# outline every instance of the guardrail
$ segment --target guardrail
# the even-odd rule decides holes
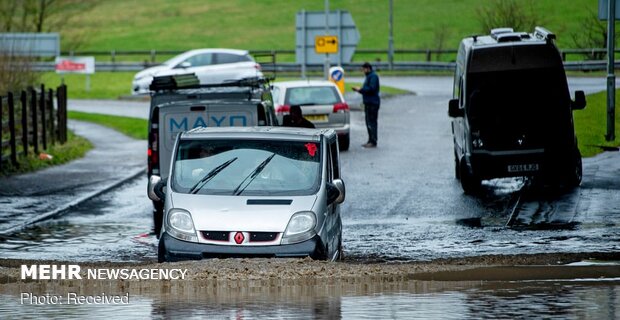
[[[64,84],[57,88],[55,92],[50,88],[47,92],[42,84],[38,91],[31,87],[19,93],[19,98],[15,97],[14,92],[9,92],[6,96],[0,97],[0,173],[8,163],[15,167],[19,167],[19,158],[28,156],[29,152],[34,152],[35,156],[41,150],[47,150],[49,145],[56,143],[65,143],[67,139],[67,88]]]
[[[141,57],[142,64],[158,64],[164,59],[186,52],[188,50],[116,50],[104,51],[87,50],[83,51],[63,51],[60,55],[67,56],[94,56],[100,60],[107,60],[112,63],[123,61],[122,57]],[[456,58],[457,49],[428,49],[398,49],[394,50],[395,62],[412,61],[421,61],[432,62],[434,56],[436,61],[440,57],[447,55],[452,55],[452,60]],[[569,56],[587,56],[591,58],[599,56],[605,55],[607,51],[605,48],[586,48],[582,49],[566,49],[560,50],[563,60],[566,61]],[[359,58],[363,57],[367,59],[357,59],[360,60],[378,61],[376,60],[386,61],[389,54],[389,49],[357,49],[355,55]],[[295,50],[276,49],[278,50],[248,50],[253,55],[272,54],[280,58],[275,61],[295,61]],[[616,49],[614,53],[620,53],[620,49]],[[286,56],[286,60],[281,58]]]
[[[455,67],[455,62],[393,62],[391,70],[402,71],[453,71]],[[136,72],[159,64],[132,62],[96,62],[95,67],[96,71],[115,72]],[[607,65],[607,61],[597,60],[599,61],[568,61],[564,62],[565,70],[590,72],[606,70]],[[302,64],[292,63],[276,63],[274,64],[262,64],[263,71],[268,72],[291,72],[289,73],[301,72]],[[55,67],[53,62],[35,62],[30,66],[34,71],[49,72],[53,72]],[[347,71],[358,71],[361,67],[362,63],[349,63],[341,66]],[[373,62],[376,70],[390,70],[390,65],[386,62]],[[323,65],[306,65],[306,71],[323,71]],[[620,70],[620,59],[615,63]]]

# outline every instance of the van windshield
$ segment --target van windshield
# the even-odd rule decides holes
[[[186,140],[180,142],[174,161],[172,176],[172,187],[175,192],[217,195],[287,195],[291,196],[315,194],[320,186],[321,162],[320,144],[316,142],[291,141],[243,140]]]

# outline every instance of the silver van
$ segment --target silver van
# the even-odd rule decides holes
[[[214,257],[306,257],[323,260],[336,260],[342,255],[342,229],[340,205],[345,200],[345,187],[340,175],[338,140],[336,132],[330,129],[314,129],[271,127],[224,127],[218,128],[197,128],[180,134],[176,141],[171,162],[169,179],[166,183],[158,181],[149,188],[149,195],[155,202],[165,197],[164,217],[159,242],[158,258],[159,262]]]

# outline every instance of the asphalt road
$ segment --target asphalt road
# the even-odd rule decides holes
[[[494,254],[569,253],[576,252],[607,252],[620,250],[620,200],[617,196],[620,185],[617,178],[620,174],[618,153],[609,153],[584,161],[584,180],[582,187],[566,193],[522,192],[523,179],[502,179],[484,183],[485,192],[478,196],[464,195],[458,181],[454,179],[450,122],[446,114],[450,90],[450,79],[445,77],[383,78],[383,84],[408,88],[417,94],[394,97],[384,100],[379,115],[379,146],[375,149],[364,149],[359,146],[367,140],[362,111],[352,111],[351,150],[341,153],[343,175],[347,188],[347,198],[342,208],[344,229],[343,234],[344,248],[347,259],[356,261],[421,260]],[[151,261],[155,259],[156,238],[149,233],[152,226],[150,204],[145,194],[146,178],[140,177],[126,185],[77,207],[59,218],[22,231],[0,245],[7,257],[80,260],[87,261]],[[144,112],[142,103],[111,103],[107,113]],[[571,81],[573,90],[603,88],[592,79]],[[93,101],[90,108],[105,108],[104,102]],[[80,103],[72,100],[72,107]]]

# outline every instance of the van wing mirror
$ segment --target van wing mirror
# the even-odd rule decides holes
[[[327,183],[327,199],[328,205],[334,203],[339,204],[345,201],[345,186],[343,180],[339,179],[334,179],[332,183]]]
[[[459,100],[457,99],[451,99],[449,102],[449,108],[448,113],[449,117],[455,118],[464,116],[464,111],[459,105]]]
[[[572,101],[571,106],[572,110],[581,110],[585,108],[587,103],[586,100],[584,91],[578,90],[579,91],[575,91],[575,99],[576,100]]]
[[[149,179],[147,188],[147,192],[149,199],[158,202],[165,200],[165,188],[167,184],[167,178],[161,179],[161,177],[156,175],[152,175]]]
[[[185,61],[180,64],[179,65],[180,68],[189,68],[193,65],[188,61]]]

